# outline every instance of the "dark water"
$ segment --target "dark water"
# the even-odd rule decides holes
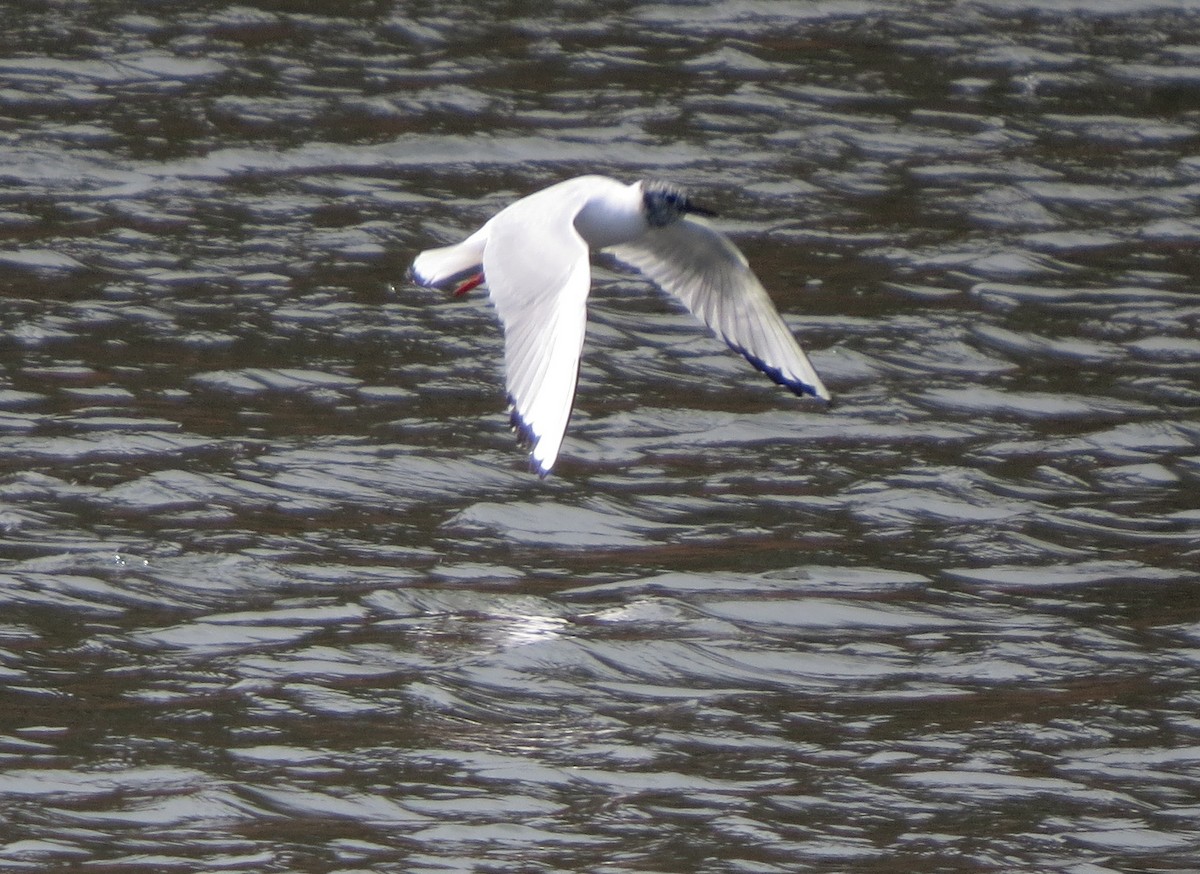
[[[0,871],[1172,872],[1200,870],[1200,152],[1200,4],[1189,2],[667,3],[283,3],[253,5],[37,2],[6,9],[0,60]],[[825,413],[774,387],[633,276],[598,267],[577,407],[555,477],[530,477],[504,417],[499,334],[484,294],[456,301],[402,282],[414,252],[458,237],[515,197],[582,172],[673,177],[716,205],[840,402]]]

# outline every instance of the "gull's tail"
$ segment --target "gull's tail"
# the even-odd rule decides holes
[[[462,242],[454,245],[426,250],[418,255],[409,269],[409,275],[417,284],[430,287],[443,287],[456,286],[482,273],[483,252],[487,237],[482,229]]]

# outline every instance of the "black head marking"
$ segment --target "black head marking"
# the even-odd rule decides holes
[[[706,216],[716,216],[715,212],[693,202],[684,189],[672,183],[655,179],[642,180],[643,201],[647,222],[652,227],[665,227],[688,213]]]

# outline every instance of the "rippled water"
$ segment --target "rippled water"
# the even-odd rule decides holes
[[[7,10],[0,58],[0,869],[18,871],[1058,871],[1079,874],[1200,869],[1200,248],[1200,5],[1193,2],[739,3],[325,4],[295,1],[255,5],[51,2]],[[582,172],[673,177],[713,201],[840,402],[826,413],[775,388],[639,280],[605,263],[598,269],[577,406],[555,477],[531,477],[504,416],[500,336],[484,294],[456,301],[402,281],[414,252],[458,237],[517,196]]]

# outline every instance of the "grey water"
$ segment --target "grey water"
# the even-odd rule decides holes
[[[0,30],[0,871],[1175,872],[1200,870],[1200,6],[1187,0],[908,2],[394,2],[94,3],[51,0],[11,5]],[[504,415],[501,336],[483,290],[455,299],[404,281],[415,252],[460,238],[514,198],[580,173],[669,177],[715,207],[838,400],[828,411],[777,388],[636,275],[598,257],[576,409],[553,477],[533,477]]]

